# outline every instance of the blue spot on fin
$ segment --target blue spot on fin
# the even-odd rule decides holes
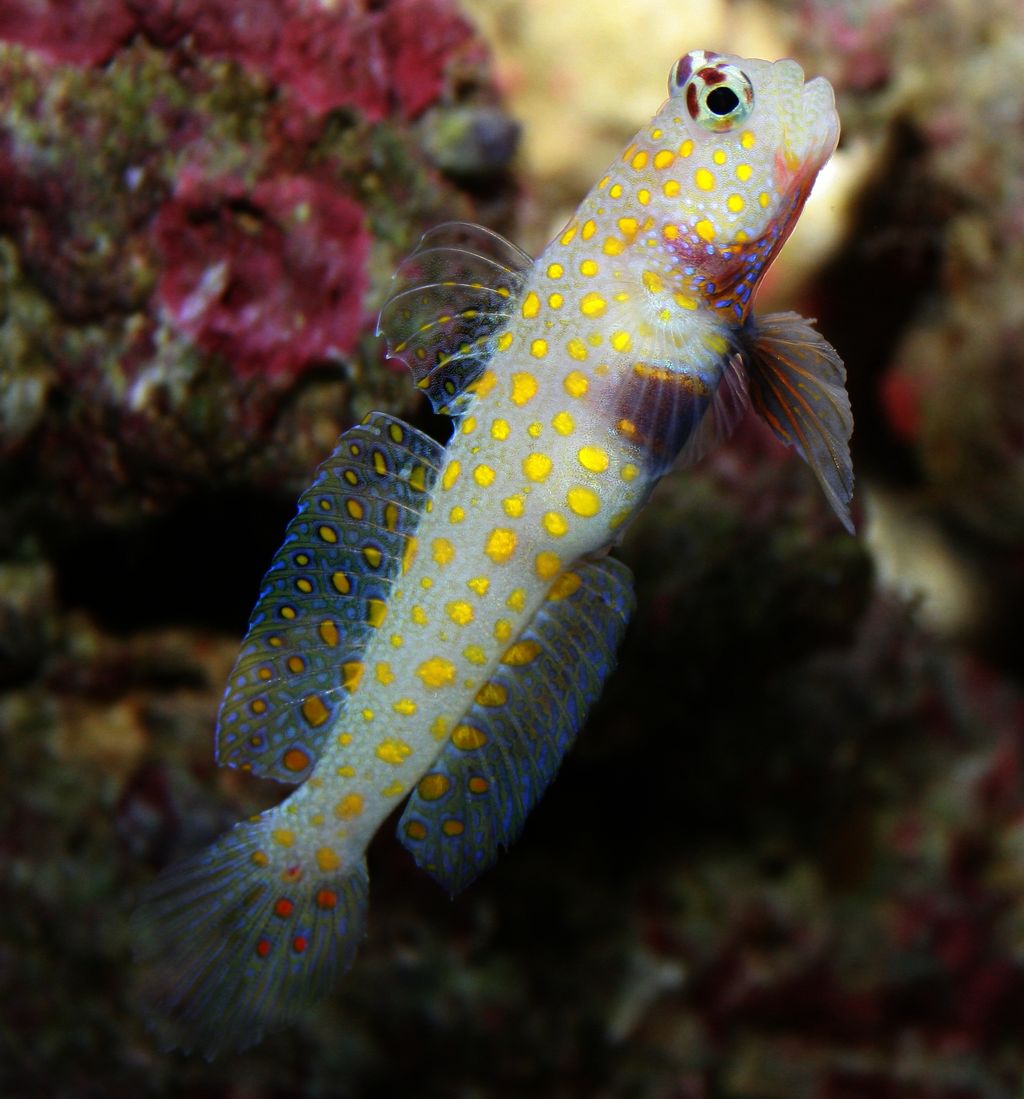
[[[358,659],[383,612],[412,532],[416,529],[444,458],[441,445],[394,417],[372,412],[361,424],[342,434],[332,455],[319,468],[311,486],[300,496],[298,510],[266,575],[217,717],[216,748],[218,763],[284,782],[302,782],[320,755],[326,735],[346,697],[345,665]]]
[[[495,340],[511,319],[524,282],[524,274],[532,265],[532,259],[515,245],[482,226],[450,221],[424,233],[415,251],[396,269],[394,291],[381,309],[376,332],[386,338],[388,355],[405,363],[437,412],[457,415],[465,401],[466,389],[479,377],[493,353]]]
[[[399,822],[398,836],[419,865],[454,895],[496,860],[499,845],[507,848],[521,831],[526,817],[555,774],[563,756],[574,741],[615,662],[615,655],[634,605],[631,572],[620,561],[607,557],[579,565],[558,578],[536,616],[508,651],[483,692],[463,716],[432,768],[414,791]]]

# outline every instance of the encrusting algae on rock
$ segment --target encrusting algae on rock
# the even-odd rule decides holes
[[[749,310],[759,282],[796,222],[816,176],[835,148],[839,127],[829,83],[805,78],[795,61],[764,62],[695,50],[672,67],[668,101],[585,198],[568,224],[536,261],[487,229],[453,222],[430,231],[399,271],[378,327],[438,410],[456,419],[446,448],[396,418],[375,412],[343,436],[307,492],[267,575],[219,714],[218,762],[299,786],[282,804],[236,827],[203,852],[170,869],[151,886],[133,922],[137,951],[167,1042],[207,1054],[248,1045],[325,993],[350,964],[364,932],[367,889],[365,846],[406,795],[398,836],[420,866],[453,894],[469,883],[516,837],[601,692],[634,604],[631,573],[608,552],[677,457],[692,461],[726,437],[749,404],[808,461],[844,526],[853,489],[848,444],[852,428],[842,362],[811,324],[791,312],[756,318]]]

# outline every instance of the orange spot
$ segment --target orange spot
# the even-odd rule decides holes
[[[300,656],[294,655],[287,659],[287,667],[290,672],[295,673],[302,673],[305,669],[305,662]]]
[[[290,917],[294,910],[294,904],[289,898],[280,898],[275,902],[274,909],[275,914],[281,918],[286,918]]]
[[[489,787],[488,781],[479,776],[474,776],[469,779],[468,786],[469,790],[474,793],[485,793]]]
[[[336,892],[326,888],[320,890],[316,896],[316,904],[322,909],[334,909],[337,905],[338,898]]]
[[[310,763],[310,758],[306,752],[301,749],[295,748],[291,748],[285,752],[283,759],[283,763],[286,770],[293,772],[299,772],[305,769]]]
[[[442,822],[442,832],[448,836],[459,836],[464,832],[465,828],[463,822],[453,819],[449,819]]]
[[[302,715],[309,724],[315,727],[322,725],[329,716],[329,711],[320,697],[316,695],[312,695],[303,700],[301,707]]]
[[[408,823],[405,830],[408,837],[415,840],[420,840],[424,839],[427,833],[426,827],[422,822],[413,820]]]

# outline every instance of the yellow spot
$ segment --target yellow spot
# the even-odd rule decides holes
[[[377,750],[374,754],[380,759],[397,767],[405,762],[412,754],[412,746],[400,740],[395,736],[388,736],[377,745]]]
[[[624,243],[619,239],[615,237],[608,237],[605,241],[603,247],[604,253],[612,256],[621,254],[625,248]]]
[[[650,203],[651,197],[650,191],[645,188],[642,188],[637,191],[637,199],[640,204],[645,206]]]
[[[558,263],[553,263],[548,266],[546,273],[548,277],[552,279],[557,279],[562,277],[564,273],[564,269],[562,265]]]
[[[749,149],[753,147],[755,143],[755,137],[753,133],[749,131],[743,131],[740,136],[740,143],[743,149]]]
[[[298,673],[304,671],[306,666],[304,660],[296,655],[289,657],[286,663],[287,669],[293,673]],[[260,678],[269,678],[269,674],[264,676],[264,670],[269,673],[269,669],[260,669]]]
[[[418,552],[418,539],[414,536],[410,536],[407,540],[403,554],[401,567],[403,575],[407,573],[414,562]]]
[[[406,835],[413,840],[421,840],[425,838],[427,834],[426,826],[420,821],[416,820],[411,820],[405,826]]]
[[[515,550],[517,542],[516,534],[512,530],[505,528],[495,528],[491,532],[485,545],[485,552],[489,558],[497,564],[503,564],[510,560]]]
[[[556,310],[560,308],[564,302],[563,296],[559,293],[552,293],[549,297],[548,302],[551,309]]]
[[[568,570],[560,576],[552,585],[547,596],[548,601],[557,601],[572,596],[581,586],[582,581],[579,575]]]
[[[416,712],[417,706],[415,702],[409,699],[398,699],[392,706],[392,710],[404,716],[411,716]]]
[[[402,636],[397,634],[391,636],[390,641],[391,645],[396,648],[400,648],[404,644],[404,640]]]
[[[629,482],[635,479],[639,472],[638,466],[628,463],[621,468],[620,475],[624,481]]]
[[[528,426],[527,431],[531,438],[537,439],[541,435],[543,428],[541,423],[535,421]]]
[[[507,689],[499,683],[489,681],[480,688],[475,697],[475,701],[481,706],[493,708],[504,705],[507,701]]]
[[[726,205],[730,211],[736,213],[740,212],[744,209],[745,205],[744,199],[738,194],[733,194],[728,197]]]
[[[573,433],[575,426],[574,422],[569,413],[563,411],[556,414],[552,419],[552,426],[557,433],[564,436],[568,436]]]
[[[381,795],[388,797],[396,797],[402,795],[405,791],[405,785],[399,780],[395,780],[387,786],[381,789]]]
[[[487,577],[480,576],[472,578],[467,581],[467,586],[477,594],[482,597],[489,591],[490,581]]]
[[[538,554],[535,560],[535,571],[540,579],[551,579],[560,571],[561,565],[561,561],[557,554],[547,551]]]
[[[498,351],[503,352],[508,350],[512,345],[514,337],[511,332],[506,331],[497,339],[496,344]]]
[[[414,623],[421,626],[426,626],[428,623],[428,618],[425,612],[421,606],[415,605],[411,611],[411,618]]]
[[[656,169],[664,169],[670,166],[675,161],[675,156],[671,151],[665,150],[661,150],[656,155],[653,162]]]
[[[553,537],[560,537],[565,535],[569,528],[567,520],[561,514],[554,512],[546,512],[542,519],[542,523],[546,531]]]
[[[597,514],[600,509],[600,499],[597,494],[588,488],[577,486],[568,491],[566,497],[567,504],[574,513],[583,517],[591,517]]]
[[[525,298],[522,305],[521,311],[524,318],[531,319],[537,316],[540,306],[540,301],[538,296],[535,292],[530,291]]]
[[[496,475],[494,469],[486,465],[482,464],[476,467],[473,472],[473,477],[477,484],[485,488],[490,486],[495,479]]]
[[[449,685],[454,681],[456,671],[454,664],[449,660],[439,657],[432,657],[420,664],[415,673],[421,680],[426,688],[438,689]]]
[[[666,197],[673,198],[677,196],[680,192],[681,188],[679,181],[675,180],[667,180],[663,186],[663,192]]]
[[[366,708],[368,709],[362,709],[361,714],[363,718],[366,722],[371,722],[374,718],[374,710]]]
[[[452,460],[448,464],[442,476],[442,487],[446,490],[450,490],[458,479],[461,473],[461,466],[460,462],[456,460]]]
[[[518,518],[522,516],[524,512],[524,497],[518,494],[513,496],[508,497],[503,500],[503,509],[508,516],[514,518]]]
[[[746,182],[751,177],[753,170],[750,164],[742,163],[736,166],[735,172],[736,178],[741,182]]]
[[[332,574],[331,580],[332,584],[339,593],[344,594],[348,594],[351,589],[351,584],[349,579],[344,572],[339,571]]]
[[[673,292],[673,299],[678,306],[690,310],[694,310],[698,307],[696,300],[686,295],[679,291]]]
[[[582,239],[587,240],[591,238],[596,231],[596,224],[592,219],[588,219],[584,224],[581,231]]]
[[[529,481],[538,483],[543,482],[550,474],[552,467],[552,461],[546,454],[532,453],[522,463],[523,472]]]
[[[609,196],[616,199],[620,198],[623,192],[623,188],[621,184],[615,183],[609,190]]]
[[[721,165],[725,163],[727,158],[726,153],[720,149],[714,151],[712,158],[717,165]]]
[[[455,558],[455,550],[453,544],[446,538],[441,537],[434,539],[432,545],[432,556],[435,563],[442,567],[447,566]]]
[[[631,337],[629,333],[624,331],[618,331],[612,334],[610,342],[615,350],[620,352],[624,352],[629,350],[631,346]]]
[[[581,448],[577,456],[580,463],[583,467],[594,473],[601,473],[607,470],[610,462],[607,452],[601,448],[587,445]]]
[[[280,846],[285,847],[291,847],[295,841],[295,836],[293,831],[283,828],[279,828],[272,831],[271,836],[273,841]]]
[[[500,441],[507,439],[510,433],[510,425],[503,419],[497,419],[492,422],[491,431],[492,437]]]
[[[586,259],[580,263],[580,273],[587,277],[592,277],[597,275],[599,271],[599,266],[593,259]]]
[[[341,668],[343,680],[342,685],[349,693],[354,692],[358,687],[364,673],[364,664],[359,661],[350,661],[342,664]]]
[[[588,390],[589,384],[585,376],[580,371],[572,371],[567,375],[563,384],[566,391],[569,395],[575,398],[582,397]]]
[[[281,607],[280,612],[281,617],[290,620],[296,618],[296,612],[294,608],[288,605]]]
[[[578,228],[574,225],[572,225],[565,230],[559,239],[562,245],[568,245],[574,238]]]
[[[467,387],[468,390],[482,396],[486,396],[494,387],[497,383],[497,376],[492,370],[485,370],[481,376]]]
[[[489,661],[485,651],[481,646],[473,644],[466,647],[463,651],[463,655],[467,661],[478,666],[483,666]]]
[[[653,271],[645,270],[642,276],[642,280],[644,285],[647,290],[653,293],[661,292],[664,288],[664,283],[660,275]]]
[[[540,642],[528,639],[516,643],[507,650],[502,658],[502,662],[511,666],[523,666],[532,662],[539,654],[541,650]]]
[[[584,361],[587,357],[587,350],[583,341],[577,338],[573,338],[567,342],[567,351],[572,358],[579,361]]]
[[[663,227],[662,232],[663,237],[668,240],[674,240],[678,238],[679,234],[679,227],[671,222]]]
[[[634,236],[639,227],[636,219],[631,217],[623,217],[617,220],[618,229],[628,237]]]
[[[703,338],[704,344],[711,350],[718,354],[724,354],[729,346],[727,340],[715,333],[708,333]]]
[[[437,800],[445,795],[450,788],[450,781],[447,776],[440,773],[432,773],[424,776],[420,781],[417,788],[419,795],[427,801]]]
[[[697,170],[694,175],[694,182],[699,189],[707,191],[714,189],[715,185],[715,177],[710,171],[702,167]]]
[[[698,236],[705,241],[709,242],[713,240],[715,236],[715,226],[707,219],[701,219],[695,224],[694,228]]]
[[[379,547],[369,544],[363,547],[363,554],[365,559],[372,568],[378,568],[382,560],[382,553]]]
[[[320,870],[326,872],[336,870],[341,864],[341,859],[335,851],[328,847],[320,847],[315,853],[315,859]]]
[[[367,623],[374,628],[379,628],[383,623],[387,614],[387,606],[382,600],[370,598],[367,602]]]
[[[507,619],[498,619],[495,624],[493,632],[496,640],[502,643],[507,642],[511,636],[512,632],[512,625]]]
[[[518,406],[524,405],[534,397],[537,391],[537,380],[532,374],[524,372],[517,372],[512,375],[511,401]]]
[[[692,140],[688,139],[682,142],[678,149],[678,155],[683,158],[689,157],[691,154],[694,146]]]
[[[263,867],[267,866],[270,860],[266,853],[261,851],[256,851],[251,855],[251,860],[255,865]]]
[[[468,602],[462,601],[454,601],[447,604],[446,609],[448,615],[451,620],[458,625],[464,626],[473,621],[474,613],[472,606]]]
[[[607,304],[604,298],[596,293],[592,292],[585,295],[580,302],[580,308],[582,313],[587,316],[593,318],[601,316],[606,310]]]
[[[337,543],[337,534],[334,529],[325,525],[321,525],[318,530],[319,537],[325,542],[330,543]]]
[[[541,359],[545,357],[548,349],[547,342],[543,339],[538,338],[531,341],[531,355],[536,358]],[[534,392],[536,389],[536,384],[534,381]],[[516,403],[526,403],[517,401]]]
[[[646,151],[641,150],[634,155],[630,163],[632,168],[638,171],[643,169],[646,165],[649,159]]]
[[[347,746],[352,742],[353,738],[352,734],[346,732],[339,734],[337,741],[339,745],[343,747]],[[342,774],[344,769],[340,769],[338,773]],[[355,774],[353,770],[351,774]]]
[[[346,501],[346,509],[350,517],[355,519],[360,520],[364,517],[364,510],[362,506],[358,501],[350,499]]]
[[[431,724],[430,731],[433,737],[438,740],[442,739],[447,735],[449,724],[449,719],[443,715],[438,715]]]
[[[462,422],[461,427],[462,433],[467,435],[472,433],[477,428],[477,423],[474,417],[469,416]]]
[[[522,612],[525,606],[525,591],[522,589],[514,589],[507,599],[505,604],[512,610],[518,612]]]
[[[375,677],[378,682],[385,686],[393,682],[395,675],[390,665],[386,662],[377,662],[375,669]]]
[[[317,727],[323,724],[329,716],[329,711],[321,698],[314,694],[304,699],[300,707],[302,715],[311,726]]]
[[[472,726],[462,724],[457,726],[452,733],[452,741],[459,750],[467,751],[476,749],[483,746],[487,741],[486,733]]]

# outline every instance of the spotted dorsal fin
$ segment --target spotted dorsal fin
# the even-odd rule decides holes
[[[426,435],[390,416],[372,412],[361,424],[342,435],[333,454],[319,468],[315,480],[299,499],[298,513],[287,528],[285,539],[266,575],[219,712],[216,738],[218,763],[286,782],[302,782],[319,756],[331,722],[361,670],[358,660],[369,637],[382,620],[392,584],[415,542],[413,536],[442,462],[443,448]]]
[[[573,742],[613,665],[634,602],[631,573],[625,565],[610,557],[580,565],[557,579],[532,622],[508,650],[490,680],[482,687],[428,774],[421,779],[399,822],[399,836],[418,864],[454,895],[496,860],[499,845],[508,847],[521,830],[526,817],[555,774],[563,756]]]
[[[379,315],[377,334],[385,336],[389,356],[402,360],[411,370],[418,386],[425,391],[436,411],[452,414],[458,413],[466,388],[479,376],[494,351],[494,342],[512,317],[511,307],[520,295],[524,273],[533,263],[527,254],[497,234],[478,225],[451,221],[426,232],[415,250],[396,270],[393,291]]]
[[[855,533],[849,510],[854,481],[849,445],[853,429],[853,418],[845,386],[846,374],[844,364],[835,349],[813,328],[811,322],[791,311],[755,318],[750,349],[750,390],[754,406],[779,439],[796,450],[811,467],[836,515],[850,533]]]

